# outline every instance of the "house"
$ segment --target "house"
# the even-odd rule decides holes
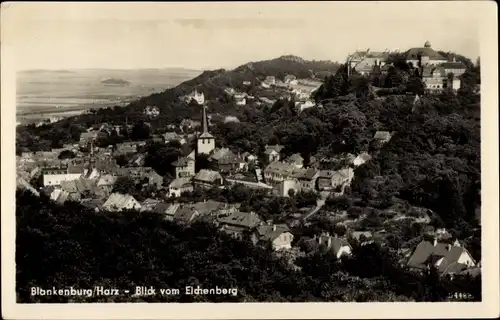
[[[372,159],[372,158],[368,153],[364,152],[361,152],[353,161],[353,165],[357,167]]]
[[[267,76],[264,81],[264,83],[268,85],[268,86],[272,86],[276,84],[276,78],[273,76]]]
[[[223,121],[225,123],[238,123],[241,121],[235,116],[226,116]]]
[[[196,186],[204,188],[209,188],[218,186],[219,187],[223,186],[223,179],[219,172],[205,169],[201,169],[194,177],[193,180],[193,184]]]
[[[185,192],[189,192],[193,191],[193,186],[191,182],[191,177],[182,177],[174,179],[169,185],[168,188],[168,195],[173,197],[177,197],[181,196],[181,194]]]
[[[350,256],[352,251],[352,248],[346,240],[339,238],[335,236],[331,236],[328,232],[319,235],[315,235],[312,239],[306,241],[315,249],[318,249],[323,246],[328,250],[332,250],[336,257],[340,258],[345,255]]]
[[[118,177],[110,174],[106,174],[99,177],[96,184],[97,189],[96,190],[99,194],[105,197],[109,196]]]
[[[193,206],[189,205],[186,205],[182,206],[177,209],[173,219],[176,222],[182,224],[188,224],[194,221],[195,218],[198,217],[199,213],[195,210]]]
[[[64,204],[66,201],[71,200],[69,193],[63,190],[59,189],[54,189],[50,194],[50,199],[58,204]]]
[[[266,145],[265,148],[265,152],[264,152],[268,158],[269,163],[270,162],[279,161],[280,159],[280,153],[284,148],[284,146],[280,145]]]
[[[128,194],[112,193],[103,205],[102,208],[108,211],[118,211],[130,209],[134,209],[139,210],[141,207],[141,205],[135,198]]]
[[[167,132],[163,134],[164,142],[167,143],[174,141],[178,141],[181,145],[183,145],[187,142],[185,138],[181,135],[175,132]]]
[[[446,62],[441,65],[444,69],[446,75],[450,74],[450,73],[454,75],[454,77],[459,77],[463,74],[464,74],[466,70],[466,66],[462,63],[461,62],[457,62],[455,57],[452,58],[454,59],[450,62]]]
[[[265,190],[269,191],[273,189],[273,187],[264,183],[260,181],[250,181],[242,179],[232,178],[227,178],[226,180],[229,184],[234,185],[240,184],[252,189],[256,189]]]
[[[245,152],[241,154],[241,157],[248,163],[254,162],[258,159],[257,156],[254,155],[249,152]]]
[[[387,64],[390,53],[388,49],[383,52],[374,52],[369,49],[363,51],[357,51],[353,54],[348,55],[347,61],[348,71],[348,76],[354,71],[362,75],[370,74],[373,71],[374,67],[382,67]]]
[[[278,161],[274,161],[267,166],[264,170],[264,179],[269,183],[278,183],[284,180],[291,178],[294,172],[298,170],[295,165]]]
[[[160,200],[149,198],[148,198],[141,203],[141,206],[140,211],[153,211],[157,204],[160,203]]]
[[[163,177],[157,173],[152,168],[148,167],[130,167],[128,168],[123,168],[121,174],[129,177],[136,181],[136,183],[144,183],[150,186],[153,186],[160,190],[163,184]]]
[[[283,180],[279,183],[277,190],[279,196],[284,197],[288,197],[291,189],[296,194],[301,191],[301,183],[296,179],[292,178],[288,178]]]
[[[315,102],[309,99],[304,100],[306,101],[299,101],[295,103],[295,106],[298,113],[299,111],[299,113],[309,108],[314,107],[316,106]]]
[[[171,164],[174,168],[174,177],[177,178],[182,178],[193,177],[195,174],[195,160],[190,157],[181,157],[177,160]]]
[[[249,86],[253,83],[250,81],[244,81],[241,83],[245,86]]]
[[[370,231],[352,231],[350,234],[353,239],[355,239],[363,245],[365,243],[373,238],[373,233]]]
[[[92,197],[97,193],[96,190],[97,189],[95,180],[80,178],[75,180],[65,181],[61,181],[60,185],[60,189],[68,193],[73,200],[79,200],[82,198]]]
[[[292,75],[286,75],[284,78],[284,82],[287,84],[297,84],[298,82],[296,76]]]
[[[295,167],[299,169],[303,167],[303,162],[304,160],[300,154],[301,153],[297,153],[293,154],[284,162],[295,165]]]
[[[144,114],[147,116],[151,117],[155,117],[159,116],[160,112],[159,108],[155,106],[147,106],[144,111]]]
[[[304,168],[300,169],[299,169],[292,174],[292,178],[295,178],[300,184],[300,189],[305,191],[309,191],[314,190],[316,185],[316,181],[320,174],[320,171],[314,168],[302,169]]]
[[[136,154],[132,156],[128,163],[128,164],[132,166],[141,167],[145,165],[146,154]]]
[[[386,143],[390,140],[392,136],[390,132],[386,131],[377,131],[375,134],[373,139],[381,143]]]
[[[82,132],[80,135],[79,145],[81,148],[88,147],[91,143],[96,141],[98,137],[98,132],[96,131],[91,131],[89,132]]]
[[[175,203],[171,204],[163,202],[159,202],[153,209],[153,213],[154,212],[165,216],[165,220],[172,221],[173,221],[175,215],[181,206],[181,204],[179,203]]]
[[[69,167],[60,167],[46,168],[42,170],[43,180],[43,186],[56,186],[60,185],[62,181],[66,181],[75,180],[80,178],[84,172],[84,167],[82,166],[76,167],[78,166],[73,166]]]
[[[260,218],[256,213],[252,212],[245,212],[237,211],[226,217],[219,218],[219,223],[221,227],[221,230],[232,236],[236,238],[242,239],[245,232],[249,233],[259,226],[262,222]]]
[[[227,148],[218,148],[213,151],[213,154],[208,158],[213,164],[216,167],[221,171],[226,172],[237,171],[245,169],[246,164],[243,158],[239,155],[235,154]]]
[[[104,203],[105,202],[101,199],[96,199],[89,198],[85,199],[81,199],[80,202],[81,205],[87,208],[95,211],[99,211],[102,206]]]
[[[352,168],[345,168],[337,171],[327,170],[321,170],[318,175],[317,182],[318,190],[332,190],[336,188],[342,187],[346,185],[349,185],[354,175],[354,172]]]
[[[252,236],[252,241],[255,245],[260,242],[262,243],[266,243],[270,242],[274,250],[278,251],[279,250],[288,249],[292,248],[291,244],[293,240],[294,236],[290,231],[287,225],[281,224],[275,225],[277,224],[268,225],[264,224],[257,227]]]
[[[196,121],[191,119],[183,119],[180,124],[180,128],[186,127],[190,129],[191,129],[202,126],[200,121]]]
[[[433,242],[425,240],[421,241],[416,248],[407,263],[408,267],[420,270],[424,270],[433,265],[437,268],[441,275],[458,273],[466,269],[472,268],[476,266],[476,263],[468,251],[457,241],[452,244],[441,241],[435,238]]]
[[[118,155],[135,153],[137,152],[137,148],[138,146],[136,142],[125,142],[117,144],[116,145],[115,155]]]
[[[234,96],[235,101],[237,106],[242,106],[246,105],[246,94],[244,93],[235,93]]]
[[[407,63],[412,65],[414,67],[422,67],[428,65],[439,65],[447,62],[447,59],[433,49],[432,48],[430,42],[426,40],[424,47],[420,47],[412,48],[406,52],[406,59]]]
[[[425,87],[425,90],[431,92],[441,92],[446,86],[447,74],[445,73],[445,69],[441,66],[430,65],[422,67],[421,77]]]

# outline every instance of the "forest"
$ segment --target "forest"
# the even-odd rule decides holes
[[[353,243],[353,257],[339,260],[327,250],[311,252],[293,262],[286,256],[276,256],[269,247],[255,246],[247,240],[236,240],[222,233],[212,225],[200,222],[185,226],[166,221],[158,214],[130,211],[116,213],[91,211],[72,201],[61,206],[51,203],[47,197],[36,197],[27,191],[18,190],[16,209],[16,287],[18,303],[111,302],[292,302],[319,301],[361,302],[378,301],[446,301],[453,292],[468,293],[473,301],[481,301],[481,279],[462,276],[453,279],[441,278],[434,268],[423,274],[412,273],[399,266],[394,252],[377,244],[360,246]],[[152,286],[158,288],[181,288],[181,295],[133,297],[124,293],[116,296],[43,296],[30,294],[30,287],[87,289],[96,286],[134,290],[135,286]],[[238,295],[183,295],[183,287],[198,285],[207,288],[215,286],[238,289]]]

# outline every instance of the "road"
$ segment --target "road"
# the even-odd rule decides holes
[[[316,207],[313,208],[303,219],[304,222],[322,208],[325,203],[326,200],[330,194],[330,192],[324,191],[322,192],[320,192],[320,197],[317,201],[317,203]]]

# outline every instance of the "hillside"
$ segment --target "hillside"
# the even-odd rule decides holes
[[[109,78],[111,79],[106,79],[100,82],[103,84],[108,85],[117,85],[122,86],[131,84],[129,83],[131,82],[121,79]]]

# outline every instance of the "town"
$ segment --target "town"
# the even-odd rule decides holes
[[[349,136],[338,143],[340,152],[290,152],[292,139],[274,139],[264,142],[262,147],[246,146],[235,148],[218,140],[222,133],[217,124],[238,126],[241,121],[237,116],[210,110],[215,99],[227,101],[236,108],[262,108],[269,110],[281,108],[297,117],[328,108],[327,103],[348,103],[349,99],[361,99],[355,91],[353,98],[343,94],[328,96],[325,84],[338,78],[338,71],[329,75],[314,73],[307,78],[289,74],[231,79],[220,97],[209,96],[203,86],[196,85],[190,91],[176,97],[176,101],[199,115],[162,128],[151,125],[163,112],[159,106],[147,105],[141,111],[145,121],[138,123],[115,123],[111,117],[107,122],[92,123],[79,134],[79,141],[45,151],[20,150],[17,157],[17,186],[39,196],[45,196],[58,205],[74,202],[96,212],[122,212],[134,210],[147,214],[156,213],[168,221],[187,226],[200,221],[207,222],[234,238],[251,241],[255,246],[270,246],[276,256],[285,257],[293,269],[300,269],[295,260],[324,247],[339,259],[351,256],[353,248],[374,243],[395,248],[399,265],[416,273],[426,272],[431,267],[436,268],[440,277],[475,276],[481,273],[481,262],[474,259],[463,239],[455,237],[446,227],[433,227],[437,214],[432,209],[411,204],[396,193],[388,199],[374,197],[378,205],[359,205],[368,200],[351,196],[352,183],[404,128],[393,130],[378,124],[356,154],[340,150]],[[403,52],[393,51],[373,52],[368,49],[350,54],[338,69],[346,72],[345,79],[360,79],[368,82],[366,91],[377,104],[392,99],[407,101],[413,114],[436,96],[448,94],[452,98],[465,86],[462,77],[469,67],[452,54],[446,56],[431,47],[428,40],[422,47],[411,48]],[[386,187],[402,177],[395,175],[373,177],[378,185]],[[169,148],[175,151],[167,164],[154,148]],[[62,120],[57,118],[51,123],[44,122],[32,126],[39,129]],[[154,164],[160,162],[165,174],[155,171]],[[479,85],[475,85],[472,94],[479,94]],[[476,207],[476,219],[480,219],[480,208]],[[284,60],[296,59],[285,55]],[[252,64],[244,66],[252,70]]]

